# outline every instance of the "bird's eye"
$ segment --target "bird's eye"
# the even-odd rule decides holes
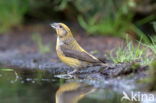
[[[59,27],[59,28],[63,28],[60,24]]]

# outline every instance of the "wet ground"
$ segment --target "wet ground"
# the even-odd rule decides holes
[[[88,51],[98,57],[105,58],[106,62],[111,65],[107,67],[91,67],[78,71],[73,77],[69,77],[66,73],[72,71],[72,69],[59,61],[56,55],[55,48],[56,41],[56,37],[55,33],[48,25],[44,26],[45,27],[38,25],[32,28],[32,26],[27,26],[20,30],[15,30],[9,33],[0,36],[0,83],[2,84],[0,90],[0,103],[19,103],[23,102],[32,103],[55,103],[55,99],[59,103],[76,103],[76,101],[80,101],[80,103],[114,103],[114,101],[117,103],[130,103],[126,101],[121,102],[121,98],[123,95],[123,91],[129,94],[131,91],[140,92],[144,92],[145,85],[138,83],[137,81],[146,77],[147,75],[146,71],[148,68],[148,66],[139,66],[136,62],[115,64],[111,62],[107,56],[113,50],[124,44],[124,41],[121,39],[113,37],[95,36],[88,36],[80,29],[73,29],[76,38],[81,45]],[[70,98],[72,94],[73,98]],[[62,100],[67,102],[61,102]]]

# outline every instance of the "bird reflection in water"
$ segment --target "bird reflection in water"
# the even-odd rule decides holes
[[[96,88],[92,88],[94,87],[83,83],[73,82],[70,83],[68,83],[63,85],[58,89],[56,93],[56,98],[55,96],[56,100],[56,103],[78,103],[79,99],[80,100],[88,94],[94,91],[95,89]]]

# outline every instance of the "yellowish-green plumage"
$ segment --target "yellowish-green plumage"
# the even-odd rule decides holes
[[[61,41],[60,42],[59,38],[57,38],[56,50],[57,54],[61,61],[70,66],[74,68],[79,68],[83,67],[88,64],[90,63],[84,61],[83,62],[77,59],[65,56],[63,52],[60,47]],[[83,52],[87,52],[85,50],[80,47],[78,43],[74,40],[68,45],[69,47],[70,48],[74,50],[77,50]]]
[[[70,30],[65,24],[61,23],[53,23],[51,26],[56,29],[57,34],[57,38],[56,51],[58,56],[60,60],[71,67],[75,68],[78,69],[76,68],[81,68],[93,65],[100,65],[105,63],[102,62],[98,59],[84,50],[77,42],[74,38]]]

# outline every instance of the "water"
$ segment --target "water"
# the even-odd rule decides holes
[[[128,103],[130,102],[121,101],[122,94],[120,94],[116,92],[110,88],[106,88],[104,89],[90,85],[87,83],[81,81],[83,80],[63,79],[57,78],[54,76],[45,72],[39,71],[24,71],[14,70],[6,71],[0,70],[0,103]]]

